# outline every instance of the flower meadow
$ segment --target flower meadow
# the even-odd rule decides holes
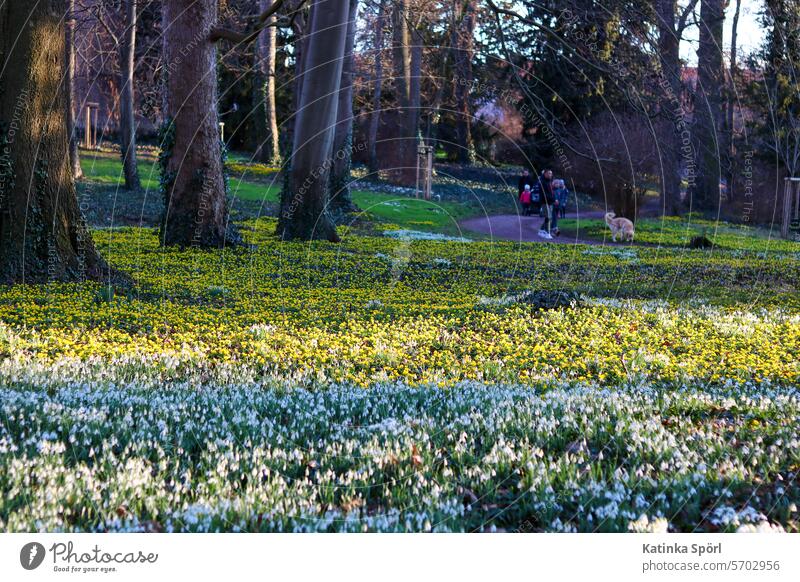
[[[153,229],[129,228],[95,231],[95,241],[109,261],[137,281],[130,289],[87,284],[0,287],[0,531],[798,531],[800,456],[800,266],[795,252],[734,249],[696,251],[680,248],[524,244],[346,233],[341,244],[280,242],[273,238],[274,222],[267,218],[242,225],[250,247],[217,251],[160,249]],[[531,302],[532,293],[568,290],[570,301],[552,308]]]

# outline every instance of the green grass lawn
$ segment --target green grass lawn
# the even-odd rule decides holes
[[[703,235],[713,242],[716,248],[720,250],[742,251],[800,253],[800,243],[779,239],[779,225],[772,229],[707,220],[689,216],[679,217],[643,218],[635,222],[635,243],[668,247],[685,247],[693,237]],[[601,240],[611,240],[611,232],[603,220],[585,220],[565,219],[558,222],[563,231],[577,234],[580,239]]]
[[[85,180],[98,184],[117,187],[125,184],[119,152],[81,150],[81,165]],[[140,153],[137,157],[137,161],[140,179],[143,188],[157,190],[159,186],[159,173],[155,157],[151,155],[144,155]]]
[[[360,190],[353,190],[352,199],[362,212],[355,214],[353,218],[376,222],[381,228],[397,228],[449,234],[459,234],[458,222],[476,212],[472,205],[448,201],[439,202],[413,198],[407,196]],[[230,156],[228,167],[231,175],[229,183],[231,195],[251,206],[257,213],[262,203],[267,203],[267,209],[273,208],[278,204],[282,184],[276,173],[277,169],[264,164],[250,163],[247,156],[235,153]],[[83,186],[100,188],[96,195],[116,204],[115,211],[130,201],[129,196],[120,194],[120,187],[124,181],[119,153],[104,151],[82,151],[81,159],[84,172]],[[140,153],[138,158],[140,179],[144,190],[151,201],[160,201],[159,178],[155,155]],[[98,199],[98,204],[104,203]]]

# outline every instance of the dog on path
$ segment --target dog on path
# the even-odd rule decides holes
[[[633,241],[634,235],[634,225],[632,221],[623,217],[615,217],[615,213],[611,212],[605,213],[605,221],[612,233],[612,240],[616,243],[618,235],[622,235],[623,239],[630,242]]]

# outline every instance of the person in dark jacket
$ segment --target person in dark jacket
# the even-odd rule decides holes
[[[566,187],[564,179],[558,179],[554,181],[554,189],[556,200],[558,204],[558,210],[557,214],[558,218],[566,218],[566,208],[568,203],[569,193]]]
[[[541,192],[541,202],[544,215],[544,220],[538,233],[541,238],[549,239],[553,238],[551,233],[559,234],[557,223],[558,219],[557,214],[557,207],[558,203],[553,186],[553,172],[549,169],[543,171],[538,180]]]

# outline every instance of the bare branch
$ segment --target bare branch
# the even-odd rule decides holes
[[[284,0],[274,0],[270,7],[259,16],[255,27],[249,32],[243,33],[223,28],[216,28],[212,30],[209,36],[209,41],[214,42],[221,40],[228,40],[238,44],[248,44],[256,39],[262,30],[268,26],[270,17],[278,11],[284,3]],[[306,0],[302,0],[298,6],[299,9]]]

